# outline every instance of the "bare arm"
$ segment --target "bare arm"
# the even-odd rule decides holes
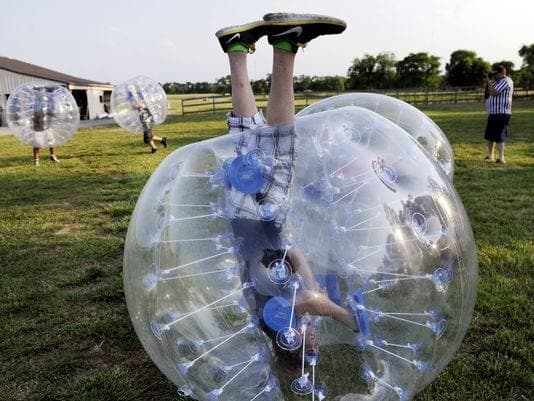
[[[316,291],[306,290],[300,290],[297,294],[295,309],[298,314],[303,314],[307,312],[312,315],[316,315],[327,316],[339,321],[354,331],[357,331],[358,329],[354,316],[350,312],[333,302],[324,294]]]
[[[499,90],[495,89],[493,85],[491,83],[487,77],[485,80],[487,86],[488,92],[491,96],[495,96],[499,95],[506,86],[507,85],[501,86]]]
[[[289,250],[288,253],[292,260],[296,271],[301,277],[305,285],[305,289],[300,290],[297,294],[295,309],[298,314],[310,313],[312,315],[316,315],[327,316],[339,321],[351,329],[357,332],[358,328],[354,317],[350,312],[331,301],[320,286],[315,280],[313,274],[309,265],[301,250],[295,247]]]
[[[487,80],[486,84],[488,88],[488,91],[490,95],[495,96],[499,94],[500,92],[494,89],[493,87],[488,80]]]
[[[320,285],[315,281],[313,274],[309,265],[301,250],[295,247],[293,247],[287,252],[293,262],[295,271],[299,274],[303,281],[306,288],[311,290],[320,291],[321,289]]]

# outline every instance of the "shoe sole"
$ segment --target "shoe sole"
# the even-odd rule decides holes
[[[236,25],[223,28],[219,30],[215,33],[215,36],[220,39],[221,37],[229,35],[243,32],[247,31],[263,26],[267,25],[265,21],[256,21],[241,25]]]
[[[340,19],[323,15],[313,14],[303,14],[281,13],[273,13],[271,14],[267,14],[263,17],[264,21],[267,25],[274,25],[278,26],[291,25],[295,25],[318,24],[316,23],[324,24],[335,25],[343,27],[347,26],[346,22]]]

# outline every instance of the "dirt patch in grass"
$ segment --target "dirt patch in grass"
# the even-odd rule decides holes
[[[84,225],[80,223],[68,223],[70,224],[65,224],[62,228],[54,233],[56,235],[73,235],[81,231],[85,228],[85,225]]]

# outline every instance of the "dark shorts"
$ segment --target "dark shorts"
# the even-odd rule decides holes
[[[153,137],[152,130],[150,129],[145,131],[144,130],[143,136],[143,140],[145,144],[149,144],[152,141]]]
[[[508,132],[511,116],[510,114],[490,114],[488,117],[486,129],[484,138],[489,141],[494,142],[500,143],[505,142]]]

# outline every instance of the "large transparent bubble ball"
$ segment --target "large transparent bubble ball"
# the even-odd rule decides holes
[[[113,90],[111,96],[111,109],[114,120],[124,129],[133,133],[140,133],[152,128],[164,122],[167,116],[168,110],[168,104],[165,92],[161,86],[155,81],[145,76],[137,76],[126,81],[116,86]]]
[[[137,335],[157,366],[185,394],[202,401],[269,400],[409,400],[442,371],[460,345],[471,319],[477,286],[477,263],[472,232],[463,205],[447,177],[404,130],[375,112],[351,105],[298,118],[294,130],[265,128],[220,137],[183,147],[167,157],[149,179],[137,202],[127,234],[124,258],[124,285],[127,304]],[[292,190],[286,193],[283,184],[291,178]]]
[[[395,98],[375,93],[351,93],[332,97],[322,100],[307,107],[299,112],[298,117],[346,106],[356,106],[365,108],[379,114],[398,125],[414,138],[430,157],[435,160],[452,182],[454,170],[454,157],[451,145],[442,130],[425,114],[410,104]]]
[[[65,87],[51,83],[30,82],[19,86],[9,96],[6,107],[7,121],[10,130],[19,140],[36,148],[53,147],[62,145],[75,133],[79,125],[79,109],[72,95]]]

